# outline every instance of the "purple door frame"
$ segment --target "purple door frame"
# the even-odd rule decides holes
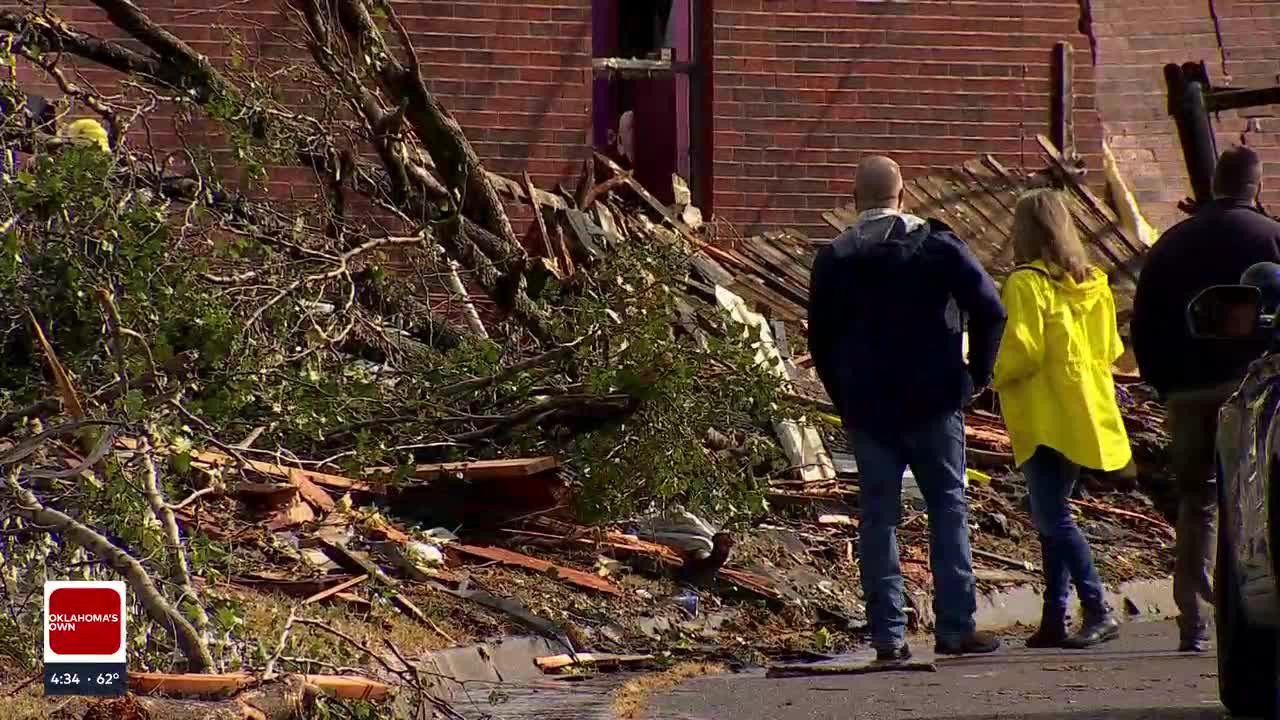
[[[608,57],[616,53],[619,46],[618,27],[619,0],[592,0],[592,43],[593,57]],[[593,81],[592,128],[592,142],[597,149],[608,145],[610,131],[616,129],[617,109],[617,100],[612,90],[610,79],[606,76],[595,76]]]
[[[618,83],[629,83],[635,103],[637,139],[650,151],[637,158],[636,178],[665,203],[673,200],[669,175],[674,172],[689,180],[694,189],[694,199],[708,214],[711,209],[711,101],[711,0],[675,0],[673,7],[675,46],[673,60],[694,65],[693,76],[679,72],[672,77],[628,80],[612,80],[606,76],[593,78],[592,142],[598,148],[607,146],[620,114]],[[616,56],[620,45],[618,27],[619,3],[632,0],[592,0],[592,45],[594,58]]]
[[[674,95],[676,114],[676,172],[688,182],[690,178],[691,169],[690,146],[690,78],[688,74],[679,73],[675,75]],[[691,5],[695,0],[675,0],[673,5],[676,45],[674,52],[674,61],[689,63],[692,55],[691,14]]]

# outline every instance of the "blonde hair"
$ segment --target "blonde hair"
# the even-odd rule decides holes
[[[1036,189],[1023,194],[1018,200],[1014,211],[1013,242],[1015,261],[1020,265],[1043,259],[1051,275],[1058,279],[1067,274],[1079,283],[1089,276],[1091,267],[1069,211],[1059,192],[1052,189]]]

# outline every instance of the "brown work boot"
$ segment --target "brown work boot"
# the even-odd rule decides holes
[[[935,653],[942,655],[986,654],[994,652],[1001,647],[1001,641],[995,634],[982,631],[975,631],[959,639],[937,639],[935,646]]]

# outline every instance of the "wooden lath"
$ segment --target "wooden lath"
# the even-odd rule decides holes
[[[1048,168],[1032,175],[1024,176],[1011,172],[989,154],[959,166],[906,182],[907,210],[917,215],[934,218],[951,226],[970,247],[992,275],[1000,279],[1013,268],[1011,233],[1014,207],[1018,196],[1029,189],[1053,185],[1063,188],[1068,207],[1096,265],[1107,271],[1114,281],[1127,285],[1134,279],[1133,264],[1142,254],[1143,248],[1128,236],[1115,213],[1086,186],[1079,182],[1080,171],[1069,165],[1048,139],[1040,135],[1038,141],[1050,161]],[[853,203],[823,214],[824,220],[839,233],[851,226],[858,215]]]

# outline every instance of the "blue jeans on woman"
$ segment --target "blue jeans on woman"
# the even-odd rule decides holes
[[[1033,523],[1039,534],[1046,587],[1044,598],[1044,618],[1055,621],[1065,618],[1071,586],[1074,582],[1086,618],[1099,618],[1108,612],[1102,583],[1093,562],[1091,549],[1073,518],[1069,501],[1080,474],[1080,467],[1055,450],[1040,445],[1034,454],[1021,468],[1028,485]]]

